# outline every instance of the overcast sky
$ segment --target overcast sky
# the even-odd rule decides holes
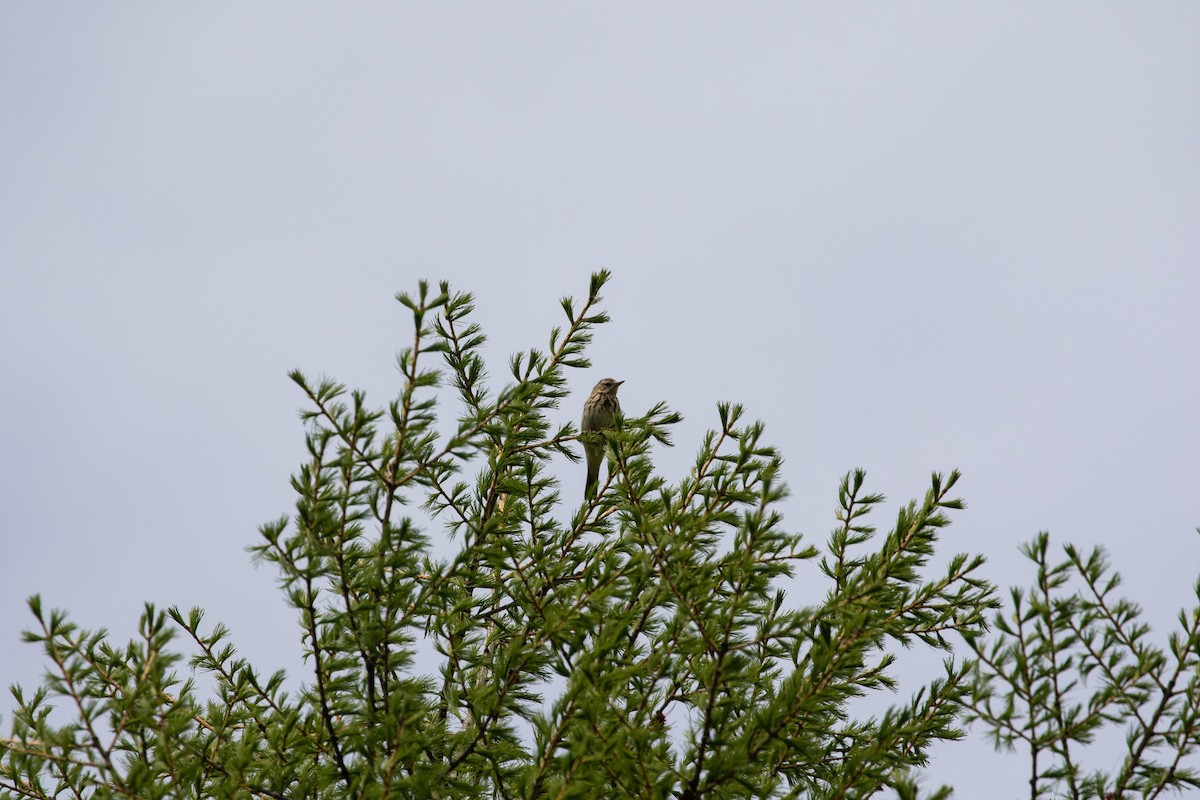
[[[244,554],[259,526],[292,508],[288,477],[302,458],[301,395],[285,375],[294,366],[363,388],[382,406],[400,385],[393,354],[406,344],[408,319],[392,296],[425,277],[476,292],[494,377],[512,351],[545,344],[562,295],[584,296],[590,271],[611,268],[607,324],[590,350],[596,369],[575,374],[562,420],[572,420],[597,377],[617,376],[628,413],[664,400],[687,417],[658,463],[673,478],[684,475],[721,399],[743,401],[787,457],[788,523],[820,545],[832,527],[838,477],[859,466],[895,506],[924,491],[930,471],[960,468],[967,507],[948,532],[945,551],[981,551],[997,584],[1029,584],[1034,574],[1016,548],[1043,529],[1060,544],[1105,545],[1163,640],[1200,569],[1197,408],[1200,403],[1200,6],[1193,3],[615,4],[3,3],[0,14],[0,684],[38,682],[42,655],[18,640],[33,592],[85,625],[130,637],[143,602],[205,606],[255,664],[301,676],[297,625],[275,587],[275,574]],[[1008,798],[1023,791],[1025,760],[995,753],[977,738],[935,759],[929,780],[957,785],[960,798]],[[582,484],[582,466],[556,463],[567,485]]]

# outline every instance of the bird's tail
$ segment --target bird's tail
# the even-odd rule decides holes
[[[598,448],[595,453],[590,449],[586,450],[587,472],[584,495],[585,499],[589,497],[593,494],[595,485],[598,479],[600,464],[602,460],[602,455]]]

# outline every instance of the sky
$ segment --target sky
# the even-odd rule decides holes
[[[204,607],[253,663],[301,676],[297,627],[268,568],[249,561],[258,526],[292,509],[289,477],[304,455],[300,392],[285,375],[293,368],[342,380],[382,406],[401,385],[393,356],[407,343],[409,318],[393,297],[425,278],[476,293],[492,376],[501,382],[509,353],[546,344],[562,295],[585,296],[590,272],[612,270],[604,301],[613,321],[601,328],[561,413],[570,422],[598,377],[618,377],[627,414],[663,401],[684,414],[672,448],[655,454],[662,473],[681,479],[723,400],[742,402],[786,457],[786,524],[821,545],[833,527],[838,479],[858,466],[890,501],[878,525],[927,488],[930,472],[960,469],[966,507],[946,534],[945,552],[983,552],[986,576],[1002,586],[1030,584],[1034,573],[1017,548],[1044,529],[1058,546],[1105,547],[1163,642],[1200,568],[1200,358],[1200,6],[1189,3],[628,4],[156,3],[0,4],[0,528],[0,684],[37,685],[43,657],[20,639],[30,594],[121,641],[133,635],[143,603]],[[979,736],[936,754],[928,778],[983,800],[1021,795],[1025,760],[993,752]],[[581,465],[554,463],[566,483],[583,482]],[[10,724],[9,699],[0,702],[0,728]]]

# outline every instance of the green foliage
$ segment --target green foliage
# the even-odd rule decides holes
[[[1195,756],[1200,746],[1200,605],[1179,614],[1179,629],[1171,634],[1165,650],[1149,641],[1149,627],[1140,620],[1141,608],[1116,594],[1121,581],[1100,548],[1086,555],[1068,544],[1064,562],[1050,563],[1048,537],[1044,532],[1022,549],[1038,570],[1036,584],[1027,590],[1012,589],[1010,611],[995,616],[996,633],[990,640],[969,640],[978,657],[975,686],[968,717],[981,723],[998,748],[1028,750],[1030,798],[1154,798],[1166,791],[1200,788]],[[1127,752],[1119,764],[1108,770],[1086,770],[1083,750],[1104,731],[1123,727]],[[1200,581],[1194,590],[1200,600]]]
[[[977,557],[957,556],[932,577],[927,566],[950,513],[962,504],[950,495],[958,475],[934,476],[925,497],[902,508],[891,531],[880,535],[865,522],[882,497],[865,492],[862,472],[846,475],[839,492],[838,524],[822,553],[782,527],[781,457],[737,405],[723,404],[688,476],[673,483],[655,472],[653,446],[668,444],[677,415],[661,403],[603,433],[612,469],[579,509],[568,506],[548,465],[556,454],[577,461],[575,427],[549,422],[566,395],[566,370],[589,367],[584,352],[595,327],[608,319],[597,307],[607,273],[598,273],[584,302],[562,301],[567,323],[551,332],[548,348],[514,355],[503,389],[488,383],[472,296],[421,283],[416,294],[397,297],[413,316],[413,342],[399,355],[403,391],[383,410],[333,381],[290,375],[305,395],[308,457],[293,479],[296,513],[264,526],[253,556],[274,566],[303,631],[305,683],[289,694],[281,672],[266,679],[237,655],[222,625],[206,631],[201,611],[145,609],[140,639],[121,649],[31,602],[52,675],[32,696],[16,688],[12,735],[0,742],[0,797],[539,798],[858,798],[891,787],[901,798],[919,796],[912,774],[936,742],[963,736],[956,722],[974,686],[972,668],[952,657],[951,633],[978,638],[995,603]],[[899,688],[894,669],[897,646],[945,651],[944,674],[875,716],[860,715],[858,697]],[[180,677],[182,657],[167,648],[180,631],[197,651],[189,666],[212,679],[211,693]],[[828,583],[823,600],[804,606],[786,594],[799,576]],[[453,387],[458,407],[451,424],[437,414],[444,386]]]

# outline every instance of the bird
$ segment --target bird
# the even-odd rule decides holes
[[[596,384],[584,405],[580,429],[582,434],[595,433],[610,427],[621,410],[617,396],[618,387],[625,381],[619,381],[612,378],[604,378]],[[588,438],[581,438],[585,452],[587,467],[587,476],[585,486],[585,499],[591,494],[598,477],[600,465],[604,451],[604,442],[594,435],[589,442]]]

